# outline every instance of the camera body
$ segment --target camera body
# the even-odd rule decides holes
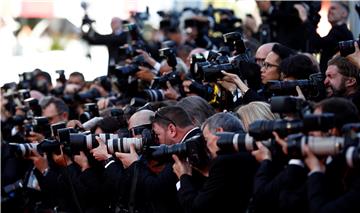
[[[99,117],[99,112],[98,107],[96,103],[88,103],[84,105],[84,113],[81,114],[79,118],[80,122],[83,123],[84,123],[89,120],[95,117]]]
[[[292,95],[297,94],[296,90],[296,86],[299,86],[304,93],[306,94],[305,97],[314,100],[320,100],[325,97],[326,91],[324,84],[323,85],[324,79],[324,75],[320,73],[314,73],[309,76],[309,79],[284,81],[272,80],[268,81],[265,87],[268,92],[277,95]]]
[[[358,42],[357,43],[360,48],[360,35],[359,33],[359,38],[356,40],[340,41],[338,44],[338,48],[342,57],[346,57],[346,56],[355,52],[355,47],[354,42]]]
[[[280,137],[285,137],[288,135],[297,133],[301,132],[306,133],[312,131],[327,131],[335,126],[335,119],[334,114],[330,113],[324,113],[320,115],[316,115],[312,114],[310,115],[306,115],[301,119],[289,120],[291,121],[278,119],[279,120],[261,120],[255,121],[249,125],[249,134],[257,141],[266,140],[274,137],[272,133],[274,131],[278,133]]]
[[[200,133],[199,135],[194,136],[181,143],[172,145],[162,145],[154,147],[151,147],[152,149],[151,157],[161,162],[167,162],[172,161],[172,155],[175,154],[180,158],[184,159],[186,158],[189,160],[190,164],[197,168],[203,168],[207,165],[209,161],[209,157],[206,151],[206,141]]]

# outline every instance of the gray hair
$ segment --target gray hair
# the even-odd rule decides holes
[[[244,132],[242,123],[240,119],[231,113],[227,112],[219,112],[221,113],[217,113],[210,117],[206,120],[205,121],[202,126],[202,130],[207,126],[210,132],[215,133],[216,129],[217,128],[221,128],[225,131],[230,132],[242,133]]]
[[[50,104],[54,104],[57,111],[60,114],[65,113],[63,112],[69,113],[69,108],[62,99],[51,96],[45,96],[47,97],[43,97],[40,101],[39,104],[43,110],[49,106]]]

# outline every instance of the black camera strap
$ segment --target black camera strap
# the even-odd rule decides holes
[[[135,162],[134,169],[133,177],[130,190],[129,205],[129,212],[131,213],[135,213],[135,198],[136,194],[137,182],[139,171],[139,167],[137,162]]]

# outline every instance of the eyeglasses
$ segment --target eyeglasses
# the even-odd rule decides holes
[[[271,67],[279,67],[279,65],[271,64],[267,62],[264,62],[262,67],[266,68],[264,69],[269,69]]]
[[[146,125],[142,125],[134,127],[130,129],[129,128],[129,132],[134,136],[137,135],[141,135],[144,129],[150,129],[151,131],[151,126],[152,128],[151,124],[144,124]]]

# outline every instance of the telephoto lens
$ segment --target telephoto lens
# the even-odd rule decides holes
[[[109,140],[117,139],[118,137],[118,135],[117,134],[113,134],[103,133],[97,135],[95,134],[71,133],[73,134],[70,134],[70,141],[69,139],[70,148],[74,151],[79,151],[90,150],[95,148],[99,146],[99,144],[96,139],[96,136],[98,136],[105,142]]]
[[[116,139],[110,139],[106,141],[106,143],[108,151],[109,154],[113,154],[116,152],[126,153],[130,153],[130,144],[134,144],[137,152],[141,151],[143,147],[144,141],[142,138],[118,138]]]
[[[302,134],[295,134],[293,135],[289,135],[287,139],[287,145],[288,155],[292,158],[299,158],[301,159],[304,155],[304,147],[306,143],[309,148],[315,155],[319,156],[323,156],[336,155],[341,153],[347,145],[346,144],[346,140],[342,137],[337,137],[333,136],[329,137],[321,137],[305,136]]]
[[[359,144],[356,148],[356,146],[351,146],[347,148],[345,154],[347,165],[351,168],[359,168],[360,166],[360,142]]]
[[[16,158],[17,157],[23,158],[31,156],[34,152],[37,152],[37,148],[38,143],[9,143],[9,144],[11,147],[11,152],[15,154]]]
[[[246,151],[250,152],[258,149],[256,142],[253,137],[252,137],[248,134],[240,133],[224,132],[215,133],[217,137],[218,135],[217,145],[220,149],[222,154],[223,153],[232,153],[237,152]],[[266,141],[261,141],[262,144],[269,148],[275,143],[271,140],[264,140]]]

